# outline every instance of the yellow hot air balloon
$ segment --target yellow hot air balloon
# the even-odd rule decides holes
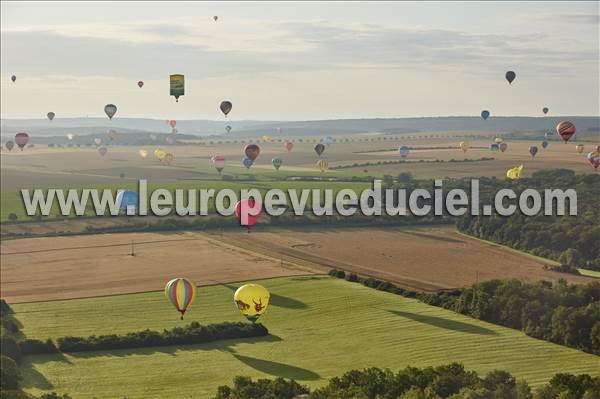
[[[317,165],[321,171],[322,172],[326,171],[328,169],[329,165],[327,160],[324,160],[322,159],[317,162]]]
[[[267,143],[271,141],[271,140],[270,136],[265,135],[262,137],[264,142]]]
[[[181,320],[183,320],[184,315],[196,297],[196,287],[193,282],[185,278],[175,278],[166,283],[165,288],[165,294],[167,298],[181,314]]]
[[[502,142],[503,142],[503,138],[498,136],[498,138],[497,136],[494,140],[494,142],[498,144]]]
[[[509,169],[506,174],[507,178],[514,180],[519,179],[522,173],[523,169],[523,165],[522,165],[517,166],[517,167]]]
[[[270,295],[267,289],[260,285],[256,284],[245,284],[237,289],[234,295],[234,301],[237,307],[246,318],[254,323],[266,310],[269,303]]]
[[[459,147],[462,151],[466,153],[470,147],[470,143],[468,141],[464,141],[459,143]]]
[[[156,149],[154,152],[155,157],[160,160],[162,161],[162,160],[166,154],[167,153],[163,150],[161,149]]]
[[[140,149],[138,152],[139,154],[142,158],[146,158],[148,154],[148,151],[144,149]]]

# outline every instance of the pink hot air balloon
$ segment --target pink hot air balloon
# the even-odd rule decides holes
[[[27,144],[29,140],[29,135],[24,132],[20,132],[15,135],[15,140],[14,140],[18,147],[22,150]]]
[[[139,88],[142,88],[144,84],[144,82],[142,81],[138,81],[137,84]]]
[[[246,227],[249,233],[251,228],[255,225],[260,217],[261,211],[261,204],[256,202],[253,198],[248,199],[244,199],[237,202],[235,209],[235,213],[241,225]]]
[[[289,153],[292,150],[294,146],[293,142],[286,141],[288,142],[285,143],[285,147]]]
[[[177,124],[176,120],[171,120],[170,119],[169,124],[172,128],[175,128],[176,124]]]

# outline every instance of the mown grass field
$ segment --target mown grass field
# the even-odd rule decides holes
[[[52,390],[69,393],[75,398],[206,398],[213,394],[219,385],[230,383],[235,375],[294,378],[310,386],[323,385],[327,379],[350,369],[373,366],[397,369],[410,365],[421,367],[457,361],[481,373],[496,369],[505,369],[535,385],[545,382],[555,373],[562,372],[600,374],[600,357],[528,337],[519,332],[479,321],[419,302],[328,277],[312,276],[269,279],[261,281],[272,293],[271,305],[262,321],[270,330],[271,337],[199,345],[81,353],[72,355],[51,355],[28,357],[24,365],[25,377],[23,385],[27,391]],[[40,338],[128,332],[147,328],[154,329],[172,328],[182,323],[161,291],[99,298],[13,305],[28,337]],[[238,284],[202,287],[186,321],[196,320],[204,324],[228,320],[239,321],[242,317],[233,306],[232,295]]]

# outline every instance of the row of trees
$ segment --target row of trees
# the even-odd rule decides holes
[[[475,372],[465,370],[461,364],[454,363],[435,367],[419,368],[408,367],[395,373],[388,369],[370,368],[362,370],[352,370],[339,377],[331,378],[327,385],[312,392],[308,387],[300,385],[296,381],[279,378],[273,380],[261,379],[254,381],[247,377],[236,376],[232,386],[220,386],[214,399],[292,399],[296,398],[319,399],[344,399],[348,398],[363,399],[393,398],[408,399],[439,399],[444,398],[465,399],[600,399],[600,378],[587,375],[557,374],[545,385],[540,387],[534,393],[526,381],[518,381],[508,372],[499,370],[491,371],[482,378]]]
[[[372,288],[412,298],[416,298],[428,304],[448,309],[496,324],[520,330],[530,336],[600,355],[600,281],[587,284],[568,284],[563,280],[553,283],[542,281],[534,283],[525,283],[515,279],[505,280],[491,280],[460,289],[449,291],[442,291],[431,294],[406,290],[390,282],[364,277],[338,270],[330,270],[329,275],[359,283]]]

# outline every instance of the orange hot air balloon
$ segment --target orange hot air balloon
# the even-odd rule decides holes
[[[257,158],[260,153],[260,148],[258,145],[254,144],[249,144],[245,146],[244,150],[245,154],[249,159],[253,161]]]
[[[567,143],[572,136],[576,132],[576,128],[574,124],[568,121],[560,121],[556,127],[556,130],[558,134],[565,143]]]

